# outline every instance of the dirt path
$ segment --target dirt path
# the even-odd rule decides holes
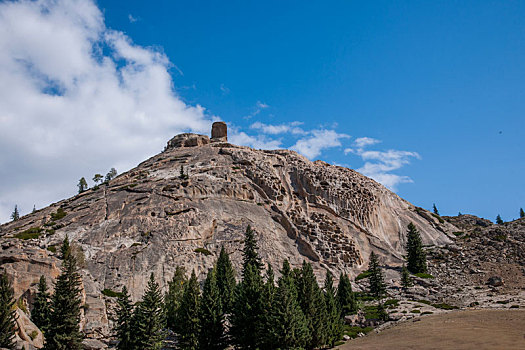
[[[380,350],[413,349],[423,350],[436,349],[473,350],[495,349],[510,350],[525,350],[525,311],[521,310],[468,310],[424,317],[418,322],[408,321],[376,334],[372,333],[366,337],[352,340],[337,348],[352,350],[376,349]]]

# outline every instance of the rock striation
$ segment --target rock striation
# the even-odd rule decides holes
[[[372,250],[379,254],[384,264],[401,265],[404,249],[406,226],[412,221],[421,232],[424,244],[442,246],[450,243],[454,226],[407,202],[378,183],[353,170],[318,161],[312,162],[297,153],[287,150],[265,151],[228,144],[226,123],[214,123],[211,141],[207,136],[192,134],[177,135],[169,141],[164,151],[107,183],[23,217],[16,221],[0,226],[0,268],[5,269],[14,281],[16,296],[24,299],[30,308],[36,285],[42,273],[51,281],[58,275],[60,263],[55,249],[67,234],[84,259],[83,278],[86,308],[82,326],[91,339],[101,339],[108,336],[111,324],[109,313],[115,300],[100,293],[105,289],[120,291],[125,284],[135,300],[141,298],[151,272],[164,288],[172,277],[177,265],[184,265],[188,271],[194,270],[202,278],[215,261],[222,245],[231,254],[234,265],[240,271],[243,234],[248,224],[255,229],[263,262],[278,267],[286,257],[296,267],[305,259],[311,262],[318,277],[322,278],[328,269],[337,276],[340,271],[354,276],[367,267],[369,254]],[[14,237],[28,230],[38,233],[38,238],[21,240]]]

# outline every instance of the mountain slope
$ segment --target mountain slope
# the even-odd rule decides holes
[[[243,233],[249,224],[255,229],[263,262],[279,266],[286,257],[295,266],[305,259],[311,261],[318,277],[328,268],[337,274],[341,271],[354,275],[367,266],[369,253],[373,250],[381,256],[384,263],[395,265],[401,263],[406,227],[409,222],[414,222],[422,234],[424,244],[443,245],[451,242],[447,234],[457,229],[451,225],[412,205],[376,182],[352,170],[318,161],[312,162],[294,152],[286,150],[265,151],[232,145],[224,141],[193,134],[184,134],[173,137],[164,151],[105,184],[21,218],[17,221],[0,226],[0,264],[12,275],[17,295],[27,294],[29,301],[41,273],[51,278],[57,276],[59,262],[54,253],[45,249],[58,245],[66,234],[80,247],[85,256],[84,281],[86,303],[91,304],[86,313],[86,328],[95,335],[107,333],[106,301],[101,294],[102,289],[120,290],[126,284],[134,299],[141,297],[151,271],[164,287],[172,276],[177,265],[185,265],[188,271],[194,269],[202,277],[212,265],[222,245],[230,252],[235,266],[240,267]],[[36,234],[38,238],[23,241],[11,238],[23,232]],[[189,177],[181,176],[181,168]]]

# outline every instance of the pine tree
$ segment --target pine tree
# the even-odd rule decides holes
[[[103,181],[104,178],[103,175],[97,173],[97,174],[94,175],[93,179],[92,179],[96,186],[97,184],[98,186],[98,183]]]
[[[525,212],[522,207],[521,209],[520,207],[520,218],[524,218],[525,216]]]
[[[15,221],[19,219],[20,215],[19,216],[19,211],[17,206],[16,204],[14,210],[11,215],[12,216],[10,216],[13,221]]]
[[[35,204],[32,210],[32,213],[34,213],[38,210],[36,210],[36,206]]]
[[[228,254],[222,245],[217,262],[217,269],[216,273],[217,277],[217,284],[219,291],[222,308],[224,313],[229,313],[231,310],[235,294],[235,288],[236,284],[235,277],[235,272],[234,270]]]
[[[6,273],[5,272],[0,275],[0,348],[15,349],[15,342],[14,342],[16,327],[16,315],[14,307],[15,301],[13,297],[14,293],[13,289],[9,281]]]
[[[199,349],[206,350],[219,350],[226,349],[228,345],[225,337],[224,316],[222,309],[219,291],[217,284],[217,277],[215,269],[210,269],[206,278],[203,289],[202,298],[200,303],[199,322],[200,327],[199,342]]]
[[[185,286],[187,282],[186,272],[185,267],[177,266],[174,275],[172,279],[168,284],[168,291],[165,296],[165,303],[166,317],[167,327],[178,334],[179,329],[177,328],[179,324],[177,320],[178,312],[184,291]]]
[[[243,277],[248,265],[251,264],[260,272],[263,266],[260,258],[258,254],[258,250],[257,243],[254,232],[249,224],[246,229],[245,236],[243,254]]]
[[[499,214],[498,214],[496,218],[496,224],[500,225],[503,224],[504,224],[504,222]]]
[[[40,278],[38,286],[38,290],[34,300],[33,309],[31,312],[31,320],[42,332],[45,336],[47,333],[47,329],[49,328],[50,320],[50,316],[51,312],[49,298],[50,300],[50,295],[48,292],[48,288],[46,280],[43,274]]]
[[[178,325],[180,338],[179,345],[180,349],[189,350],[194,350],[198,349],[199,344],[198,344],[200,329],[199,311],[200,307],[200,291],[198,282],[194,271],[193,271],[189,280],[185,287],[184,292],[179,309],[178,321],[180,324]]]
[[[377,308],[377,313],[380,320],[384,321],[388,321],[389,317],[388,313],[385,308],[384,304],[380,301],[379,302]]]
[[[87,190],[88,186],[88,185],[84,177],[81,177],[77,185],[79,194],[82,193]]]
[[[266,281],[264,285],[263,295],[262,320],[260,324],[261,328],[259,332],[262,336],[260,347],[261,350],[273,350],[277,348],[276,342],[277,336],[274,331],[275,329],[274,314],[275,293],[276,291],[273,268],[269,263],[266,273]]]
[[[55,289],[51,303],[51,309],[50,322],[46,338],[45,350],[77,350],[82,348],[82,344],[83,336],[79,329],[81,300],[81,278],[78,271],[76,257],[72,254],[72,250],[67,235],[61,247],[62,263],[62,272],[56,280]]]
[[[161,292],[159,286],[155,280],[153,273],[150,276],[146,290],[140,303],[135,307],[135,311],[133,315],[133,342],[137,349],[145,349],[152,350],[161,349],[165,335],[163,330],[165,322],[164,317],[164,312]]]
[[[276,302],[275,314],[275,320],[276,334],[278,335],[277,342],[278,348],[286,349],[305,348],[311,339],[306,318],[302,311],[297,299],[297,293],[294,278],[288,261],[285,259],[281,272],[282,276],[279,280],[275,298]]]
[[[408,227],[406,248],[407,254],[407,266],[408,270],[412,273],[427,273],[426,255],[423,249],[422,244],[421,237],[418,231],[413,223],[409,223]]]
[[[124,286],[117,300],[117,307],[116,314],[117,318],[115,322],[115,335],[118,340],[117,349],[122,350],[129,350],[136,349],[134,342],[135,337],[134,336],[133,311],[133,306],[127,288]]]
[[[109,172],[106,174],[105,178],[105,182],[109,182],[110,181],[117,176],[117,170],[115,168],[111,168]]]
[[[312,349],[320,347],[326,343],[326,331],[327,317],[325,301],[321,290],[318,284],[311,265],[304,260],[300,272],[298,287],[298,301],[305,317],[311,338],[307,345],[307,349]]]
[[[440,215],[438,210],[434,202],[433,207],[433,213],[437,215]]]
[[[401,283],[402,287],[405,291],[409,289],[408,288],[412,286],[412,282],[409,271],[405,265],[402,266],[401,275]]]
[[[341,272],[339,279],[339,284],[337,290],[336,298],[341,312],[341,317],[349,315],[355,312],[357,308],[355,296],[352,290],[351,283],[349,277]]]
[[[370,285],[369,290],[370,294],[377,298],[381,298],[385,293],[386,289],[382,272],[379,263],[378,259],[375,253],[373,251],[370,256],[369,266],[368,270],[370,273],[369,281]]]
[[[240,349],[257,349],[263,338],[259,331],[263,328],[263,320],[261,316],[264,312],[263,287],[263,283],[260,271],[254,264],[250,263],[246,265],[242,282],[237,285],[236,290],[236,296],[230,316],[230,333],[233,343]]]
[[[326,344],[332,347],[334,346],[336,342],[340,340],[343,334],[343,325],[341,316],[341,312],[336,299],[336,296],[333,284],[333,278],[331,273],[327,270],[324,287],[325,291],[324,293],[327,316],[326,333]]]

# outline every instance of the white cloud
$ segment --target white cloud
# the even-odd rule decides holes
[[[139,19],[135,17],[131,14],[128,14],[128,19],[130,23],[134,23],[138,21]]]
[[[260,101],[257,101],[256,105],[260,110],[264,109],[269,108],[269,105]]]
[[[382,141],[372,138],[366,137],[362,137],[356,139],[353,144],[358,148],[363,148],[367,146],[373,145],[381,142]]]
[[[358,148],[348,148],[344,150],[345,154],[352,153],[361,157],[366,162],[363,166],[356,170],[377,181],[394,191],[397,189],[397,185],[404,183],[409,183],[413,182],[411,178],[407,176],[390,173],[399,169],[405,165],[409,164],[412,158],[420,159],[419,153],[414,152],[395,150],[379,151],[363,150],[367,146],[379,143],[381,141],[371,138],[363,137],[355,140],[354,145]]]
[[[168,70],[172,66],[167,57],[158,50],[134,44],[124,33],[109,29],[105,26],[103,14],[92,0],[48,0],[0,2],[0,179],[0,221],[6,221],[16,202],[26,214],[35,204],[40,207],[73,194],[77,179],[83,176],[90,179],[95,172],[103,172],[113,166],[123,171],[162,149],[166,141],[175,134],[183,131],[208,132],[213,117],[207,116],[203,107],[186,105],[174,91],[173,80]]]
[[[230,89],[223,84],[221,84],[220,87],[220,89],[224,95],[226,95],[230,93]]]
[[[296,121],[290,123],[274,125],[261,123],[262,122],[256,122],[251,125],[250,128],[258,130],[266,134],[275,134],[290,133],[296,135],[303,135],[307,133],[301,128],[298,126],[304,123]]]
[[[290,149],[294,150],[304,155],[310,159],[312,159],[320,155],[323,150],[328,148],[339,147],[341,146],[341,139],[347,138],[351,137],[345,134],[338,133],[334,130],[319,129],[321,130],[313,130],[309,132],[309,136],[299,139]]]
[[[257,115],[263,110],[268,108],[271,107],[267,104],[260,101],[257,101],[255,105],[255,107],[253,107],[253,112],[245,117],[243,118],[248,120]]]
[[[281,141],[268,138],[263,135],[252,136],[248,135],[244,132],[236,132],[234,131],[228,135],[229,142],[233,144],[249,146],[253,148],[260,149],[277,149],[281,147]]]

